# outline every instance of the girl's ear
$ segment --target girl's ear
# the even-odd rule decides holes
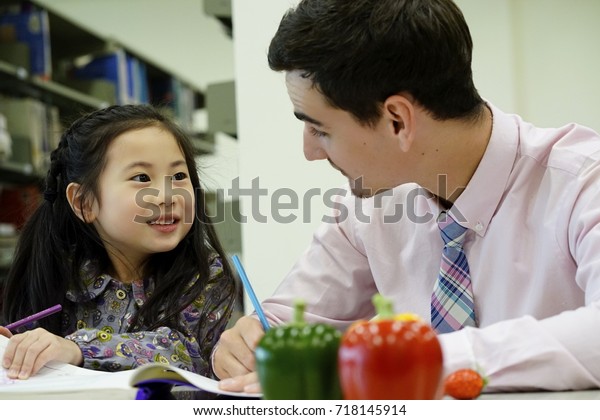
[[[81,192],[81,185],[77,183],[72,182],[67,186],[66,190],[66,194],[67,200],[76,216],[86,223],[92,223],[95,219],[95,214],[92,202],[89,200],[84,201]]]
[[[384,117],[391,121],[391,128],[393,131],[393,135],[397,138],[400,148],[404,152],[408,152],[412,145],[415,135],[415,110],[412,101],[404,95],[400,94],[389,96],[384,103],[383,108]]]

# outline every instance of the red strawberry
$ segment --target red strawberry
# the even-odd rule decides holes
[[[472,369],[460,369],[447,376],[444,382],[444,394],[456,399],[474,399],[478,397],[486,384],[486,380],[482,377],[480,373]]]

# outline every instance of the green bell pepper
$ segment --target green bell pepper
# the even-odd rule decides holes
[[[324,324],[307,324],[304,320],[305,303],[299,301],[295,303],[293,322],[269,329],[258,343],[255,354],[258,374],[264,398],[270,400],[331,399],[343,399],[339,382],[337,356],[341,338],[341,333],[331,326]]]

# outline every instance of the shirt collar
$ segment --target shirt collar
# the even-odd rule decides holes
[[[456,201],[449,213],[463,226],[471,229],[480,236],[484,236],[491,220],[503,196],[517,156],[518,144],[518,128],[514,118],[488,103],[493,119],[491,136],[485,152],[474,174],[465,189]]]
[[[146,300],[146,294],[144,290],[151,287],[144,281],[135,282],[130,285],[121,282],[106,273],[101,273],[96,262],[92,261],[86,261],[80,270],[80,276],[83,288],[81,290],[73,287],[69,288],[66,293],[67,300],[77,303],[90,301],[102,294],[111,283],[114,283],[121,288],[126,287],[133,287],[134,295],[135,299],[142,302]]]
[[[112,279],[111,277],[106,274],[99,274],[99,271],[97,263],[92,261],[88,261],[84,263],[79,272],[82,286],[82,290],[71,286],[66,293],[66,298],[71,301],[78,303],[93,300],[104,291]]]

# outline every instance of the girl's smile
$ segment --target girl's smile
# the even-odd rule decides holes
[[[175,231],[179,222],[178,218],[169,217],[171,218],[161,218],[153,221],[149,221],[148,224],[150,226],[154,229],[160,232],[165,233],[170,233]]]

